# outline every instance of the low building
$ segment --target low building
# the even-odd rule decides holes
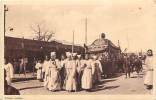
[[[35,57],[41,57],[45,55],[50,55],[50,52],[55,51],[57,53],[57,57],[60,58],[60,56],[66,52],[66,51],[70,51],[71,53],[72,49],[72,45],[70,44],[66,44],[56,40],[54,40],[50,42],[34,40],[21,38],[7,37],[5,37],[5,57],[17,58],[26,57],[30,58]],[[76,52],[80,54],[84,52],[84,48],[83,47],[78,45],[74,45],[74,52]]]

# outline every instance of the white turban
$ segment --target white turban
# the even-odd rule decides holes
[[[97,59],[97,56],[95,54],[93,57],[92,55],[93,59]]]
[[[82,57],[80,56],[82,55],[77,55],[78,58]]]
[[[70,52],[66,52],[66,56],[68,57],[72,55],[71,54]]]
[[[56,54],[56,52],[51,52],[51,56],[55,56]]]
[[[73,53],[72,55],[74,58],[77,54],[78,53]]]

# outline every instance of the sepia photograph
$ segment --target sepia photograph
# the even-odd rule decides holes
[[[156,64],[156,49],[154,44],[156,29],[155,31],[156,13],[154,10],[156,10],[156,1],[150,0],[134,0],[130,1],[126,0],[105,0],[101,3],[91,4],[88,2],[84,4],[80,3],[69,4],[53,4],[49,2],[49,4],[19,4],[21,3],[13,4],[7,3],[3,5],[4,15],[4,64],[3,68],[4,72],[4,95],[152,95],[154,89],[153,82],[154,68]]]

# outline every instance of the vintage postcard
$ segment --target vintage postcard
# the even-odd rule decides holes
[[[68,100],[72,99],[99,100],[156,100],[155,80],[156,54],[156,45],[154,44],[156,41],[156,0],[57,0],[11,0],[5,0],[1,2],[1,33],[1,64],[1,90],[2,100],[19,100],[17,99],[26,100],[35,99],[40,100],[44,99],[49,100]]]

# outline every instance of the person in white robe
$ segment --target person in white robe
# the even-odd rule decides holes
[[[95,55],[94,54],[92,63],[94,75],[93,76],[93,83],[96,84],[100,82],[101,80],[101,78],[103,71],[101,63],[98,59],[99,58]]]
[[[146,72],[145,75],[144,84],[145,84],[147,89],[152,89],[153,87],[153,69],[155,66],[156,65],[155,60],[153,54],[153,52],[150,48],[147,52],[147,57],[145,61],[146,70],[145,68]]]
[[[48,78],[48,88],[49,90],[54,92],[60,90],[61,81],[59,80],[61,80],[59,72],[60,66],[60,62],[57,58],[56,60],[56,53],[55,52],[51,52],[51,56],[49,69],[48,74],[49,75]]]
[[[66,55],[67,55],[67,59],[65,63],[66,74],[65,85],[65,90],[69,92],[71,92],[75,91],[76,93],[77,89],[76,74],[76,61],[72,59],[72,54],[69,52],[67,52]]]
[[[81,81],[82,86],[82,90],[83,89],[89,92],[90,92],[93,87],[93,80],[91,79],[93,79],[92,75],[93,77],[94,72],[92,64],[92,60],[88,58],[90,57],[89,56],[87,53],[85,56],[85,61],[84,59],[83,65],[84,69]]]
[[[4,69],[6,72],[6,80],[8,85],[11,85],[12,81],[12,79],[14,76],[14,71],[13,66],[10,62],[9,59],[5,59]]]
[[[50,65],[49,57],[47,56],[45,56],[45,59],[43,63],[43,70],[42,70],[44,74],[44,85],[47,89],[48,87],[47,88],[48,81],[48,76],[49,78],[48,74]]]
[[[42,70],[43,66],[40,59],[39,61],[38,59],[38,61],[35,66],[35,67],[37,70],[37,80],[42,81],[43,75],[43,74]]]

